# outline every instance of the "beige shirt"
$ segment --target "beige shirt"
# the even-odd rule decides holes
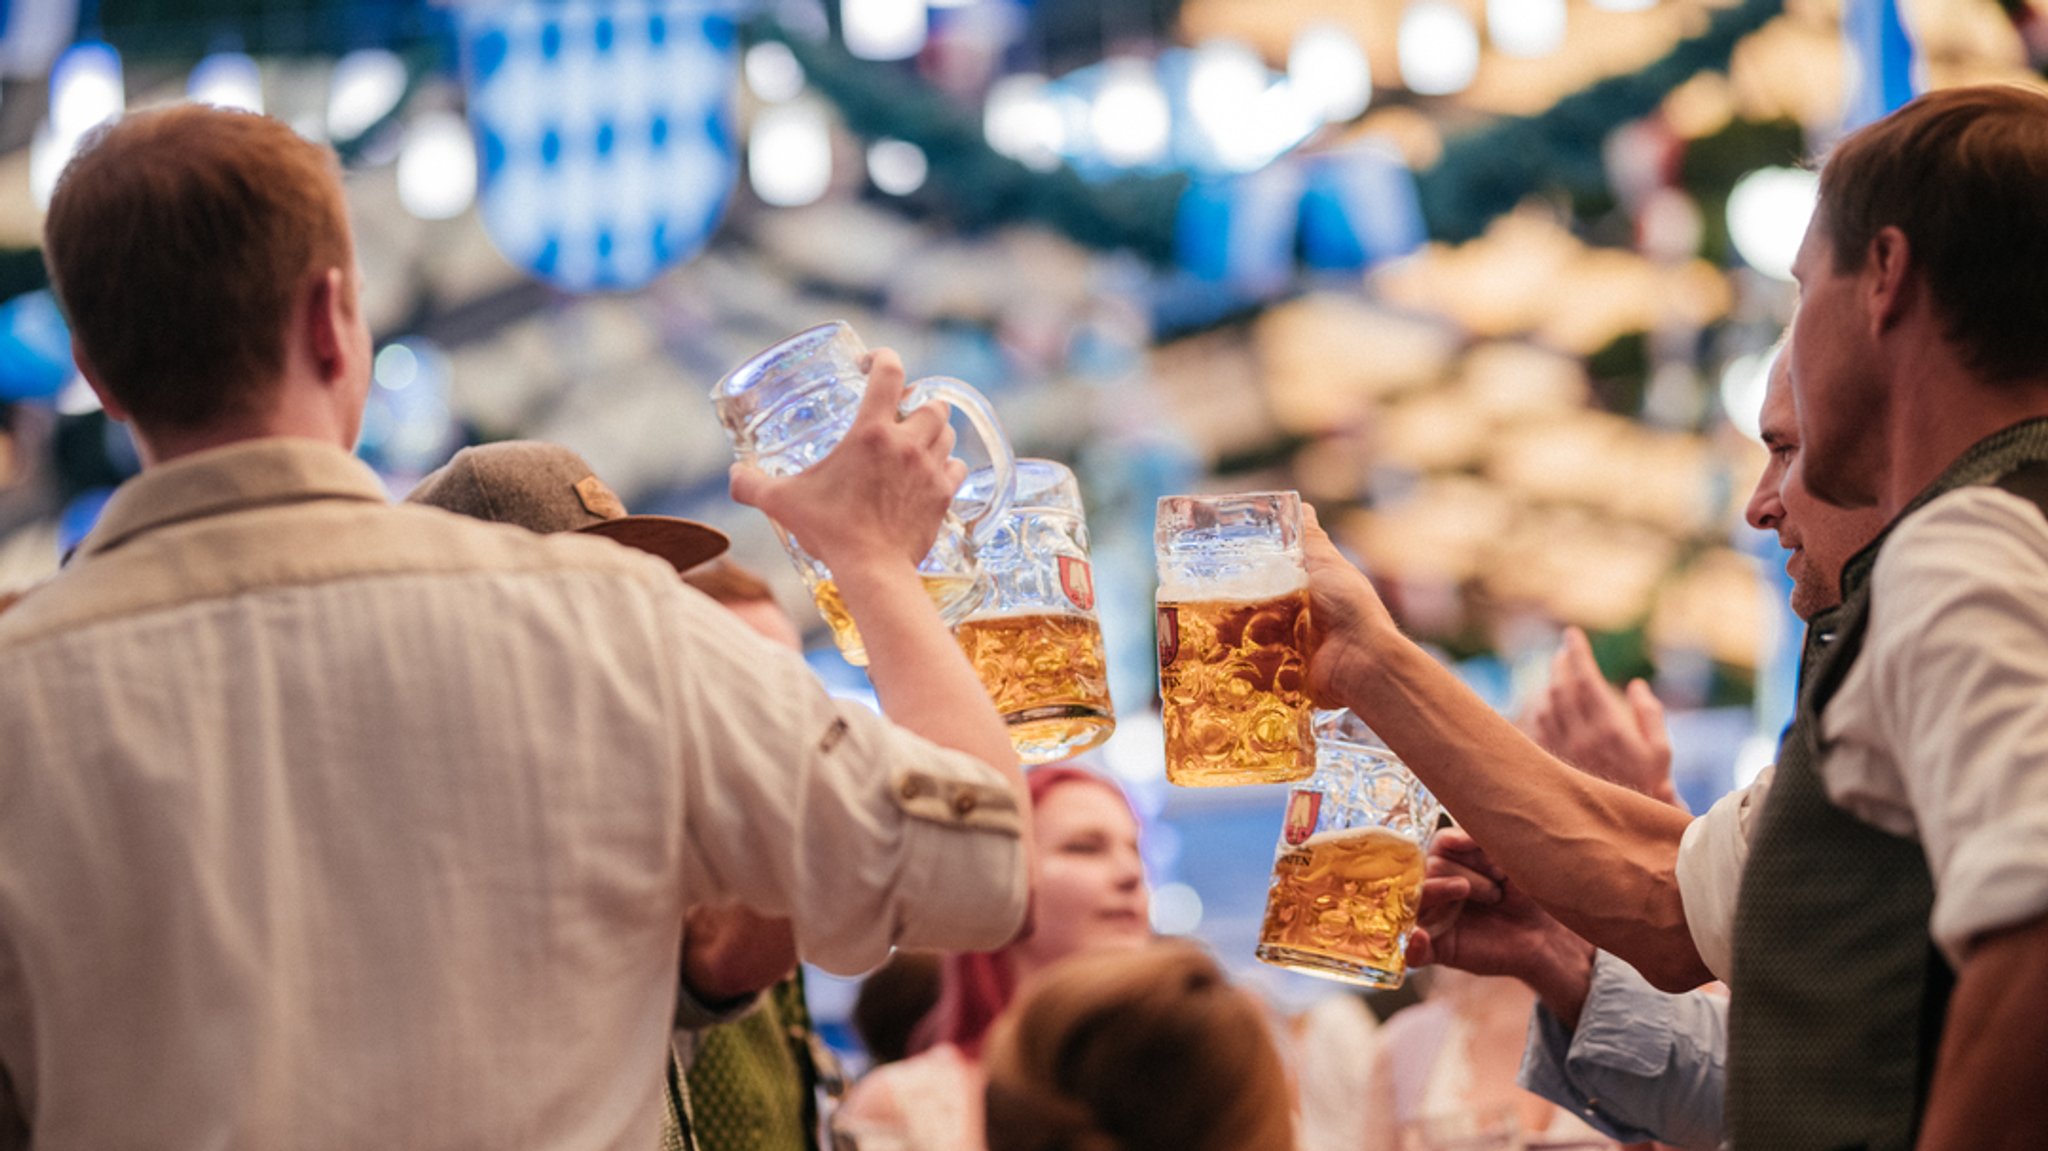
[[[1872,608],[1862,651],[1820,717],[1828,750],[1818,772],[1831,802],[1886,833],[1918,839],[1926,853],[1936,892],[1929,934],[1958,967],[1976,937],[2048,915],[2048,529],[2037,507],[2001,489],[1977,486],[1946,493],[1913,513],[1894,528],[1872,570]],[[1687,831],[1677,871],[1689,925],[1704,961],[1724,980],[1729,973],[1736,894],[1754,812],[1761,807],[1767,784],[1724,800]]]
[[[37,1148],[648,1148],[655,1142],[684,908],[724,897],[795,918],[803,955],[841,973],[877,964],[892,944],[979,949],[1004,943],[1022,919],[1027,881],[1014,804],[995,770],[826,696],[799,657],[762,640],[654,559],[596,538],[546,537],[386,501],[375,476],[343,452],[313,442],[266,439],[155,467],[122,488],[71,567],[0,618],[0,1147],[32,1130]]]

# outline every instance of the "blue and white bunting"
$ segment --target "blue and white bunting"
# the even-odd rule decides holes
[[[479,148],[480,214],[489,236],[508,258],[538,278],[572,292],[635,288],[702,250],[721,216],[738,172],[732,107],[736,73],[736,34],[729,7],[679,0],[516,0],[459,9],[469,115]]]

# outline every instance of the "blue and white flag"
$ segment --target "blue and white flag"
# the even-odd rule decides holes
[[[1844,110],[1844,131],[1853,131],[1892,112],[1914,98],[1925,85],[1911,38],[1903,23],[1896,0],[1845,0],[1841,21],[1850,63],[1850,88]]]
[[[479,211],[488,234],[509,260],[541,279],[571,292],[632,289],[701,251],[721,216],[738,173],[732,107],[736,73],[735,29],[728,6],[691,0],[515,0],[460,9],[468,113],[479,147]]]

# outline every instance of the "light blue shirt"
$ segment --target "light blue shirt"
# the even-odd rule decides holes
[[[1587,1123],[1622,1142],[1660,1141],[1684,1148],[1711,1149],[1723,1144],[1728,1004],[1726,998],[1699,991],[1674,996],[1654,988],[1626,962],[1599,951],[1576,1032],[1569,1030],[1540,1003],[1533,1013],[1519,1079],[1523,1087],[1582,1116]]]

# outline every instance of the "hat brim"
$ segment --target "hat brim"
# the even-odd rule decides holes
[[[687,571],[726,552],[731,543],[723,533],[700,523],[677,517],[650,515],[630,515],[579,528],[581,532],[604,536],[627,546],[653,554],[670,562],[679,573]]]

